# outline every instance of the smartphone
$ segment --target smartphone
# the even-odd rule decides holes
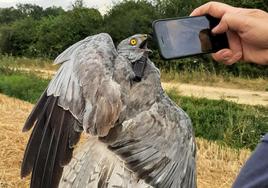
[[[226,33],[214,35],[211,31],[221,20],[208,15],[203,16],[186,17],[176,18],[172,18],[157,20],[153,22],[153,27],[154,35],[157,41],[160,53],[163,58],[168,60],[192,56],[201,54],[212,53],[224,48],[229,48],[228,40]]]

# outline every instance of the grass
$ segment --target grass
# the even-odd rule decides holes
[[[167,91],[168,95],[189,114],[193,122],[196,136],[210,140],[217,141],[225,145],[235,148],[248,148],[253,149],[258,142],[260,137],[263,133],[268,132],[268,107],[240,105],[235,103],[222,100],[217,100],[199,99],[191,97],[183,97],[179,95],[177,91],[172,89]],[[5,68],[0,75],[0,92],[32,103],[36,102],[48,84],[49,80],[43,79],[30,73],[24,74],[17,71],[8,72]]]
[[[5,69],[1,69],[1,66],[0,68],[0,92],[5,94],[9,96],[15,97],[29,102],[34,103],[37,101],[41,94],[47,86],[49,82],[50,81],[46,79],[42,79],[34,74],[30,73],[25,74],[18,71],[12,71]]]
[[[268,77],[264,75],[256,76],[258,74],[258,70],[255,71],[253,76],[248,75],[248,76],[243,75],[241,76],[226,72],[217,73],[214,69],[209,71],[202,63],[202,66],[197,63],[191,63],[194,64],[198,64],[196,68],[191,69],[191,66],[187,68],[181,68],[183,70],[175,71],[179,67],[172,67],[175,69],[161,69],[161,77],[162,81],[167,82],[174,82],[189,83],[198,85],[222,87],[229,88],[248,89],[258,91],[268,91]],[[6,69],[19,69],[24,68],[30,69],[38,75],[40,75],[43,77],[49,77],[38,70],[46,70],[53,71],[57,70],[59,66],[57,64],[56,66],[52,64],[53,61],[48,59],[36,58],[15,57],[9,56],[0,56],[0,67],[6,67]],[[246,72],[252,69],[242,70]],[[169,65],[173,63],[174,62],[169,62]],[[157,65],[161,67],[165,65]],[[212,66],[209,63],[208,66]],[[267,69],[265,66],[263,69]],[[264,72],[259,74],[265,74]]]
[[[179,96],[176,90],[169,90],[167,93],[171,98],[174,101],[180,106],[188,113],[192,120],[196,136],[204,138],[208,140],[213,140],[228,146],[235,148],[247,148],[254,149],[261,137],[264,133],[268,132],[268,108],[260,106],[254,106],[242,105],[231,102],[228,102],[224,100],[219,100],[199,99],[191,97],[187,97]]]
[[[21,132],[22,127],[33,106],[32,104],[0,94],[0,149],[1,147],[0,156],[0,187],[5,188],[11,188],[15,187],[24,188],[29,187],[29,176],[25,179],[20,179],[20,167],[22,160],[24,150],[29,136],[29,132],[25,133]],[[208,141],[197,137],[197,180],[199,188],[215,188],[213,187],[229,188],[234,180],[240,168],[244,164],[250,153],[250,151],[245,149],[237,150],[223,146],[218,145],[217,143]]]
[[[32,58],[20,57],[16,57],[10,56],[0,55],[0,65],[1,67],[18,68],[27,68],[36,69],[53,70],[57,70],[58,66],[53,65],[52,60],[40,58]]]

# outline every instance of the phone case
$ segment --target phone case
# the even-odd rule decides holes
[[[160,56],[165,60],[178,59],[187,57],[191,57],[193,56],[206,54],[210,53],[214,53],[218,50],[213,50],[206,52],[205,52],[194,54],[183,56],[172,57],[170,58],[165,56],[165,54],[163,52],[162,46],[160,44],[160,36],[158,36],[158,32],[156,30],[156,26],[155,28],[156,23],[164,21],[173,20],[194,18],[197,17],[209,17],[214,18],[209,15],[206,15],[202,16],[194,16],[178,17],[172,18],[160,19],[153,21],[152,26],[153,30],[153,34],[158,46],[158,48],[160,52]],[[229,46],[228,41],[226,36],[227,43],[226,47],[228,47]]]

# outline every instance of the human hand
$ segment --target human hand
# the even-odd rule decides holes
[[[228,38],[230,49],[223,49],[213,54],[212,55],[215,60],[224,62],[226,64],[232,64],[240,60],[243,60],[257,63],[258,64],[268,64],[268,13],[264,11],[256,9],[250,9],[238,8],[230,6],[229,5],[217,2],[209,2],[195,9],[191,14],[191,16],[198,16],[208,14],[214,17],[221,19],[220,23],[212,30],[213,34],[217,34],[226,32]]]

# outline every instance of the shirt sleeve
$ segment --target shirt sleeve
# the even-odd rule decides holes
[[[256,148],[248,160],[242,168],[235,181],[232,187],[233,188],[267,188],[268,186],[268,132],[261,140],[261,141]]]

